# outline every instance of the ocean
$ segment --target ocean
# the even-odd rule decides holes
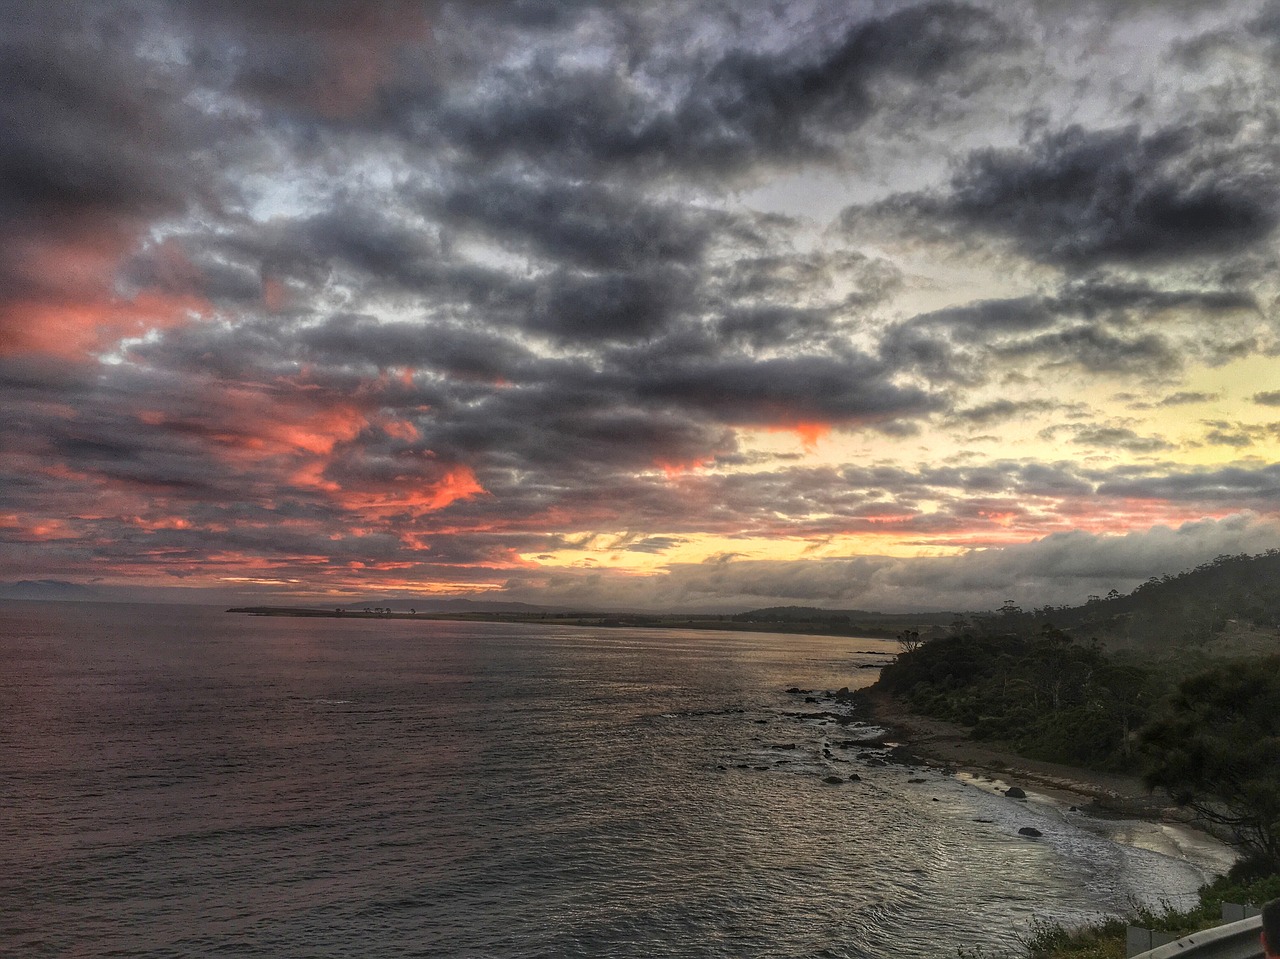
[[[250,617],[205,607],[0,602],[0,955],[76,957],[464,957],[468,959],[611,957],[939,957],[978,947],[998,954],[1039,921],[1079,922],[1123,911],[1132,901],[1185,903],[1210,872],[1229,862],[1224,850],[1192,834],[1146,823],[1097,820],[1037,793],[1020,803],[971,778],[889,764],[856,742],[875,731],[808,715],[836,708],[789,692],[869,685],[896,645],[882,640],[703,631],[579,628],[437,621]],[[1017,834],[1024,825],[1041,830],[1038,840]]]

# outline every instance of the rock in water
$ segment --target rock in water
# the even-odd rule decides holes
[[[1018,830],[1018,834],[1021,835],[1036,838],[1040,837],[1044,834],[1033,827],[1023,827]]]
[[[1016,786],[1012,786],[1005,791],[1005,795],[1010,798],[1017,799],[1023,799],[1027,798],[1024,790]]]
[[[824,782],[831,785],[837,785],[842,784],[845,780],[838,776],[829,776],[824,778]]]

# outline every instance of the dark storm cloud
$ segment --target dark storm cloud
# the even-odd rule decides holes
[[[398,367],[433,370],[452,377],[493,381],[501,379],[524,380],[526,368],[536,362],[533,355],[516,341],[485,329],[459,323],[381,322],[362,316],[334,316],[317,325],[304,327],[278,347],[301,359],[336,366],[354,363],[367,363],[381,368]]]
[[[822,423],[870,423],[927,413],[935,407],[936,400],[919,387],[897,386],[891,380],[896,371],[867,356],[851,353],[839,358],[819,355],[760,359],[748,356],[719,358],[715,362],[679,364],[647,371],[634,387],[643,398],[697,408],[728,423],[763,425],[814,421]]]
[[[1252,395],[1252,399],[1255,403],[1266,406],[1280,406],[1280,390],[1275,391],[1265,391],[1256,393]]]
[[[487,176],[468,180],[441,197],[428,197],[424,205],[446,226],[462,231],[473,230],[514,248],[526,250],[565,266],[594,271],[607,271],[661,264],[692,265],[701,261],[710,245],[723,233],[740,240],[746,238],[738,217],[685,204],[652,202],[636,192],[592,182],[551,181],[509,176]]]
[[[304,122],[333,122],[347,119],[376,105],[377,95],[398,64],[398,52],[405,44],[428,37],[430,19],[440,5],[429,0],[315,0],[268,0],[247,5],[230,0],[201,0],[166,11],[183,28],[186,53],[195,77],[210,88],[224,90]]]
[[[520,156],[580,171],[615,165],[641,171],[734,175],[756,164],[833,159],[834,137],[850,132],[878,110],[881,83],[932,84],[945,76],[955,76],[1015,44],[1006,26],[984,10],[950,2],[935,2],[852,23],[814,54],[810,52],[823,36],[801,50],[765,51],[731,48],[684,77],[657,74],[650,79],[668,92],[657,98],[615,68],[567,70],[542,61],[505,79],[487,97],[453,105],[442,118],[446,134],[486,161]]]
[[[695,305],[699,277],[690,270],[675,265],[651,269],[586,273],[563,270],[557,271],[537,284],[531,308],[522,320],[528,329],[569,341],[626,340],[652,336],[663,331]]]
[[[1077,269],[1112,263],[1139,264],[1236,253],[1252,249],[1272,234],[1280,212],[1274,157],[1269,151],[1237,144],[1235,123],[1227,123],[1168,128],[1145,134],[1136,126],[1110,130],[1090,130],[1076,125],[1045,136],[1025,148],[975,150],[959,165],[946,192],[902,194],[869,208],[846,210],[845,222],[852,226],[869,214],[977,232],[1008,240],[1036,259]]]
[[[0,78],[6,91],[0,111],[0,212],[8,222],[47,218],[58,224],[110,214],[143,217],[183,208],[193,181],[165,149],[177,146],[172,122],[177,102],[173,92],[157,84],[144,62],[112,56],[112,49],[137,28],[126,8],[118,18],[104,15],[84,21],[64,20],[66,12],[55,6],[44,12],[6,10],[6,40],[0,44]]]

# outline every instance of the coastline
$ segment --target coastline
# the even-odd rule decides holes
[[[865,688],[854,695],[867,722],[884,730],[883,743],[893,747],[900,760],[935,768],[985,792],[1003,796],[1014,785],[1024,790],[1022,801],[1052,817],[1070,819],[1075,825],[1120,844],[1146,849],[1187,863],[1199,870],[1205,882],[1228,871],[1237,858],[1236,849],[1172,803],[1166,794],[1149,791],[1138,777],[1096,771],[1022,757],[1006,749],[969,739],[965,727],[912,713],[903,703],[881,691]]]
[[[926,765],[956,769],[1006,780],[1010,785],[1032,786],[1049,795],[1086,806],[1090,813],[1143,819],[1189,826],[1191,818],[1162,794],[1148,791],[1139,777],[1096,771],[1023,757],[994,745],[970,739],[963,726],[913,713],[905,704],[882,691],[866,688],[857,693],[869,722],[884,729],[886,742],[893,742]]]

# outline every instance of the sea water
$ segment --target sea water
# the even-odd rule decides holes
[[[879,751],[854,744],[872,731],[811,714],[829,710],[787,690],[867,686],[896,649],[884,640],[705,631],[610,629],[416,620],[264,618],[199,607],[0,603],[0,954],[7,956],[228,957],[939,957],[977,946],[999,953],[1037,921],[1079,922],[1124,910],[1135,900],[1185,902],[1221,858],[1220,850],[1158,846],[1142,823],[1103,824],[1051,803],[1018,803],[962,777],[879,762]],[[1039,840],[1017,834],[1024,825],[1040,829]]]

